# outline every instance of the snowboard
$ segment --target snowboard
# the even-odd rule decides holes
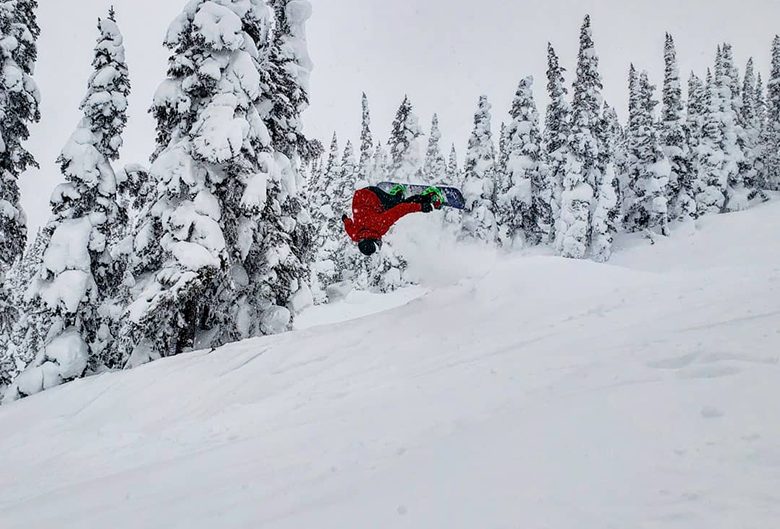
[[[438,194],[443,197],[442,206],[458,209],[465,209],[465,200],[460,190],[454,187],[438,185],[432,186],[419,184],[415,184],[392,182],[382,182],[376,185],[385,192],[389,192],[396,186],[403,186],[404,190],[404,198],[425,193],[425,192]]]

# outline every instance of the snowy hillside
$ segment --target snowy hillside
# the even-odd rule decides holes
[[[0,528],[272,528],[276,529],[413,528],[757,528],[774,528],[780,516],[780,367],[780,203],[770,203],[747,212],[704,218],[697,226],[651,246],[645,240],[621,239],[610,266],[545,256],[499,258],[494,265],[384,313],[161,360],[130,371],[87,378],[0,408]],[[440,267],[459,256],[440,255]],[[321,313],[309,321],[327,321]]]

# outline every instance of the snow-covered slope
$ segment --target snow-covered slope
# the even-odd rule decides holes
[[[655,245],[628,238],[610,266],[538,256],[504,258],[451,286],[438,288],[400,308],[354,320],[168,359],[131,371],[84,379],[0,409],[0,526],[4,528],[280,528],[291,529],[397,528],[707,528],[773,528],[780,517],[780,203],[772,203],[748,212],[704,219],[696,230],[682,230]]]

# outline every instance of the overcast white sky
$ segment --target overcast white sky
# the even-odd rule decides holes
[[[662,81],[664,31],[674,34],[684,78],[692,68],[702,73],[711,62],[717,42],[731,41],[740,67],[752,55],[763,74],[768,71],[770,41],[780,29],[780,1],[771,0],[409,0],[312,0],[314,13],[309,25],[309,49],[316,68],[312,76],[311,107],[304,116],[308,133],[327,142],[333,130],[356,141],[359,129],[361,91],[369,95],[375,136],[386,141],[394,113],[404,94],[408,93],[426,130],[433,112],[439,112],[445,151],[454,140],[462,158],[478,96],[486,93],[494,106],[495,130],[506,114],[519,78],[532,74],[536,80],[536,94],[542,106],[545,98],[546,43],[551,40],[572,77],[579,29],[584,14],[590,13],[605,86],[605,96],[624,116],[626,104],[626,74],[630,62],[650,71],[656,85]],[[42,91],[42,122],[34,128],[29,147],[41,164],[41,171],[29,171],[22,179],[23,202],[33,227],[48,219],[48,198],[53,187],[62,180],[55,159],[79,119],[78,107],[89,74],[97,20],[114,3],[125,38],[132,83],[131,118],[125,137],[123,162],[146,161],[153,148],[154,124],[147,112],[154,90],[164,75],[167,52],[161,45],[168,24],[182,8],[184,0],[40,0],[39,22],[42,28],[36,77]]]

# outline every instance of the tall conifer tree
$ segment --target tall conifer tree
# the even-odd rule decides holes
[[[40,120],[40,94],[33,77],[34,68],[37,57],[37,42],[40,32],[36,17],[37,0],[15,0],[0,2],[0,38],[5,44],[0,47],[0,127],[0,284],[11,265],[22,255],[26,242],[26,217],[20,205],[18,179],[27,168],[38,166],[33,155],[23,146],[29,136],[29,125]]]
[[[428,146],[423,171],[423,177],[425,182],[430,184],[443,183],[446,179],[447,165],[440,148],[441,133],[439,127],[439,122],[438,115],[434,114],[432,118],[431,129],[428,139]]]
[[[595,131],[598,126],[602,102],[601,92],[602,83],[598,68],[599,61],[595,51],[591,30],[590,17],[586,16],[581,28],[577,72],[577,76],[574,85],[574,98],[572,106],[572,117],[568,148],[569,152],[563,184],[561,219],[558,241],[558,248],[563,257],[576,258],[585,258],[588,252],[591,236],[591,212],[593,208],[596,188],[601,179],[598,162],[598,143],[595,137]]]
[[[370,126],[371,122],[367,96],[364,92],[362,95],[362,120],[361,133],[360,152],[358,178],[361,182],[368,183],[372,181],[372,165],[374,150],[373,139]]]
[[[496,182],[495,157],[495,146],[493,142],[491,130],[491,107],[486,96],[480,96],[478,106],[474,119],[474,126],[468,144],[464,173],[464,182],[463,191],[466,202],[466,210],[463,217],[462,236],[479,240],[492,244],[496,241],[498,234],[495,213],[495,186]]]
[[[563,232],[558,227],[561,221],[561,204],[570,125],[570,108],[566,98],[567,94],[564,78],[565,69],[560,66],[558,58],[552,45],[548,43],[547,91],[550,102],[547,108],[543,136],[544,161],[548,169],[552,192],[550,207],[553,222],[547,242],[553,242]]]
[[[117,202],[117,178],[110,163],[118,158],[122,142],[121,135],[127,121],[127,99],[130,89],[122,37],[112,8],[108,17],[98,20],[99,36],[95,48],[94,71],[88,82],[87,93],[80,106],[84,116],[57,159],[67,182],[56,187],[51,199],[53,215],[45,229],[47,242],[42,254],[39,270],[27,287],[25,311],[38,316],[26,320],[19,334],[22,338],[15,346],[17,358],[22,363],[32,362],[9,390],[7,398],[23,397],[80,376],[87,370],[121,367],[121,361],[106,352],[116,326],[110,315],[110,299],[117,294],[125,266],[110,250],[113,234],[120,233],[126,221]]]
[[[662,99],[660,140],[662,149],[671,164],[671,170],[668,189],[670,218],[679,219],[689,219],[695,217],[696,210],[694,182],[694,168],[691,163],[690,149],[688,145],[685,124],[684,106],[677,62],[676,52],[672,36],[667,33],[666,38],[664,58],[665,62],[665,72]]]

